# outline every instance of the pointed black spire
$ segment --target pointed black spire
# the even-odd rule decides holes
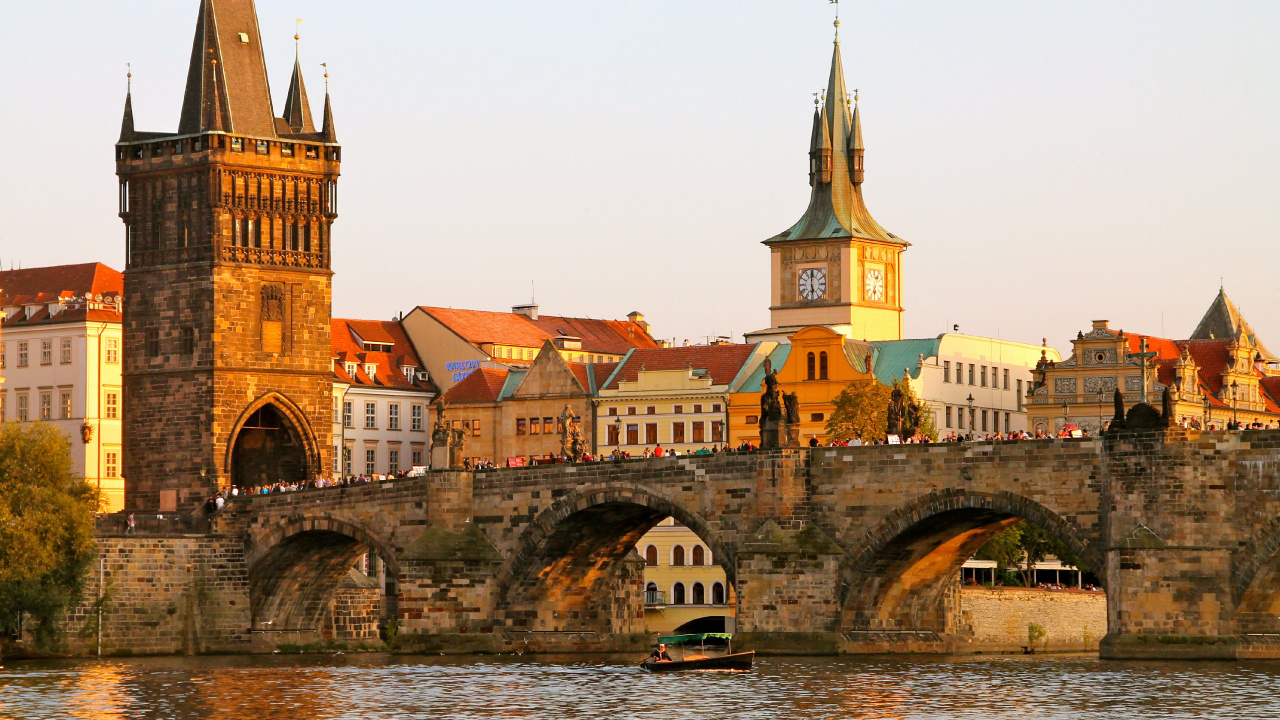
[[[133,139],[135,132],[135,128],[132,108],[131,103],[131,88],[127,91],[120,137],[118,142],[127,142]]]
[[[325,100],[322,123],[321,136],[323,141],[329,143],[336,143],[336,132],[333,121],[328,84],[329,74],[327,70],[327,63],[324,63],[325,71],[324,75],[325,83]]]
[[[275,123],[254,0],[202,0],[193,45],[179,130],[179,134],[194,134],[211,130],[216,123],[225,131],[267,138],[276,137]],[[216,98],[219,107],[215,121],[213,106]]]
[[[284,107],[283,118],[294,133],[315,133],[315,129],[303,79],[299,56],[296,54],[293,72]]]

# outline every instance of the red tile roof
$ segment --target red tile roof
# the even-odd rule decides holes
[[[471,403],[480,403],[497,402],[510,371],[503,369],[494,369],[481,367],[474,370],[465,378],[449,389],[442,398],[447,405]]]
[[[635,381],[641,368],[648,370],[676,370],[691,367],[696,370],[707,370],[714,385],[727,385],[734,379],[755,350],[756,344],[733,344],[662,348],[637,349],[628,356],[612,379],[601,374],[601,368],[597,366],[597,380],[603,384],[608,378],[607,388],[616,388],[620,381]]]
[[[630,321],[614,321],[541,315],[536,321],[524,315],[513,313],[421,306],[420,308],[469,342],[478,345],[489,343],[534,348],[539,348],[545,340],[565,336],[581,338],[583,353],[607,353],[620,355],[635,347],[655,348],[659,345],[641,326]]]
[[[15,311],[4,322],[5,326],[25,326],[43,323],[93,322],[121,322],[119,306],[100,302],[101,298],[118,299],[123,293],[123,279],[121,273],[101,263],[87,263],[4,271],[0,271],[0,308],[39,304],[47,305],[63,299],[63,310],[52,315],[46,306],[28,317],[24,310]],[[91,294],[97,300],[87,305],[78,299]]]
[[[394,321],[355,320],[334,318],[331,324],[331,343],[333,350],[335,376],[340,380],[355,385],[408,389],[439,392],[431,380],[408,380],[400,369],[407,366],[422,370],[422,363],[399,323]],[[358,339],[392,346],[390,352],[365,350]],[[375,376],[370,378],[364,367],[368,363],[376,363]],[[358,363],[355,374],[348,373],[344,365],[349,362]]]
[[[1182,349],[1186,348],[1197,366],[1199,385],[1214,395],[1222,391],[1222,377],[1229,355],[1229,347],[1235,341],[1230,339],[1196,340],[1174,340],[1134,334],[1126,334],[1130,353],[1140,352],[1142,338],[1147,340],[1147,350],[1157,352],[1156,365],[1158,382],[1165,385],[1173,385],[1176,361],[1181,357]],[[1215,398],[1211,398],[1211,403],[1220,402]]]

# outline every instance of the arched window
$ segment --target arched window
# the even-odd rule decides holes
[[[705,605],[705,590],[703,584],[699,582],[695,582],[692,587],[692,604],[697,605]]]
[[[680,582],[676,582],[673,587],[673,595],[672,604],[679,605],[685,604],[685,588],[684,584]]]
[[[819,357],[819,379],[825,380],[828,379],[828,356],[826,352],[822,350]]]
[[[646,586],[646,592],[649,593],[658,592],[658,585],[654,582],[649,582]]]
[[[724,588],[723,584],[719,582],[715,582],[712,586],[712,605],[726,605]]]
[[[658,567],[658,550],[654,545],[650,545],[646,548],[645,553],[646,565],[649,567]]]
[[[815,354],[811,352],[807,354],[807,380],[814,380],[816,376],[815,373]]]
[[[702,546],[696,545],[692,551],[692,558],[691,565],[696,566],[702,566],[706,564],[704,556],[705,554]]]
[[[685,551],[682,545],[675,545],[672,551],[672,566],[680,567],[685,565]]]

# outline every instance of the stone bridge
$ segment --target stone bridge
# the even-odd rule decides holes
[[[1101,650],[1108,657],[1278,657],[1280,644],[1280,432],[1202,433],[1175,429],[1094,439],[836,448],[768,453],[740,453],[471,472],[438,472],[422,477],[355,486],[234,499],[213,521],[213,537],[243,545],[243,581],[227,585],[248,589],[234,620],[241,640],[316,639],[337,622],[334,597],[360,555],[372,552],[386,565],[386,608],[397,620],[396,646],[409,650],[615,650],[644,646],[642,560],[634,550],[640,537],[665,516],[673,516],[701,536],[737,591],[738,630],[742,644],[779,652],[964,651],[967,630],[959,625],[957,568],[992,536],[1019,519],[1032,520],[1075,548],[1107,587],[1109,628]]]

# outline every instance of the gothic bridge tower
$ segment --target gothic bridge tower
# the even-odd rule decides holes
[[[124,342],[124,469],[127,509],[188,510],[228,484],[251,485],[308,478],[331,468],[331,225],[337,216],[336,187],[341,161],[327,90],[321,127],[315,128],[297,58],[282,117],[275,117],[253,0],[201,0],[181,117],[177,133],[135,132],[129,94],[116,153],[120,215],[126,227]]]

